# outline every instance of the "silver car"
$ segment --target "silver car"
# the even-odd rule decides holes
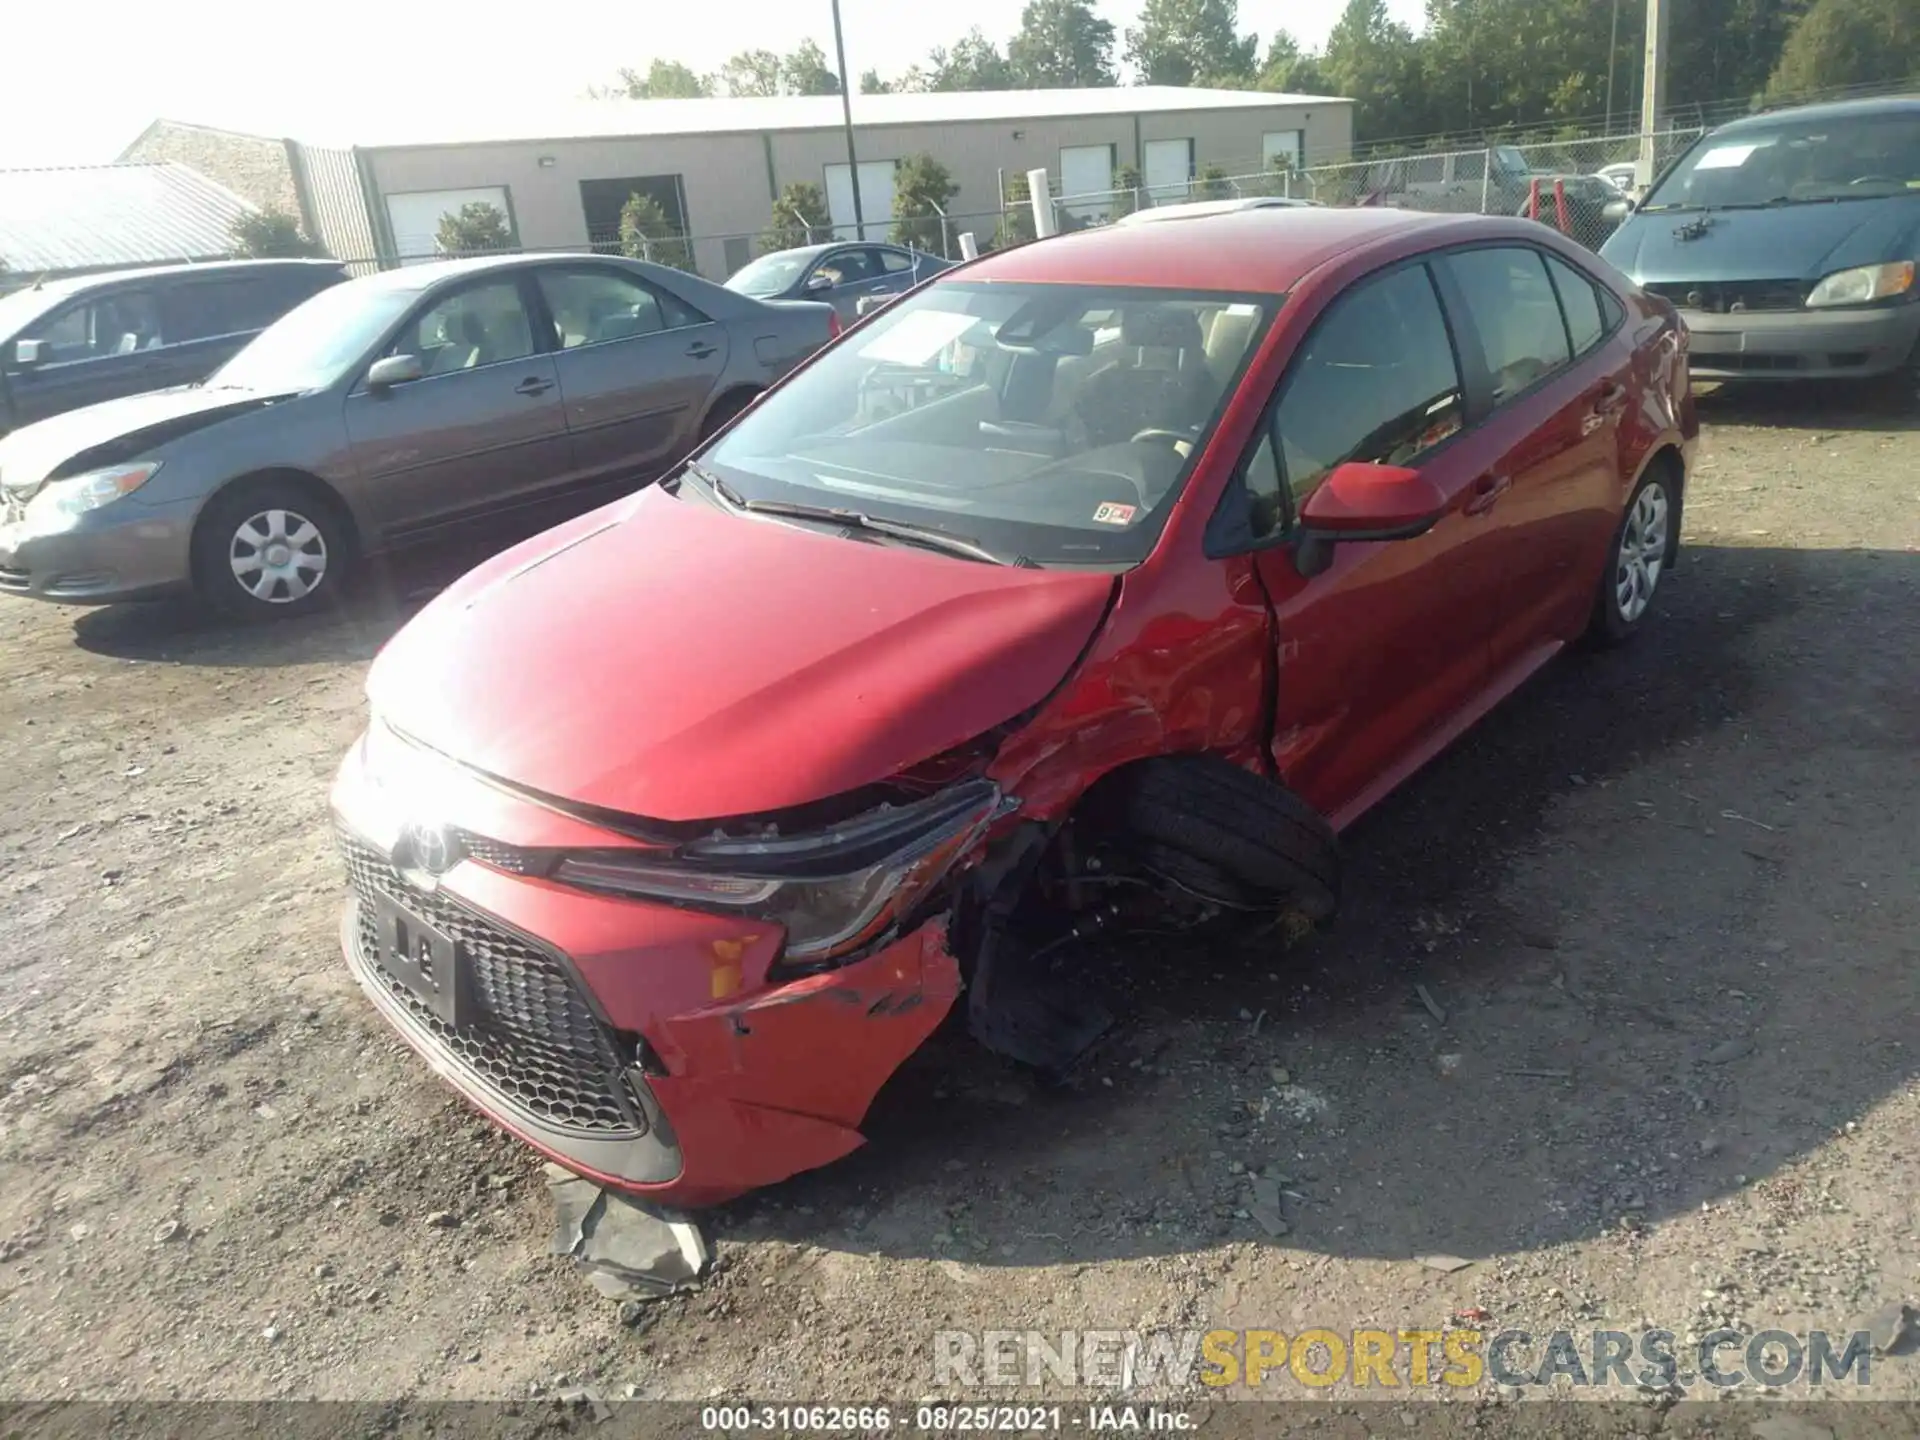
[[[441,262],[387,272],[332,287],[288,313],[203,383],[90,406],[25,427],[0,441],[0,592],[74,604],[129,600],[193,589],[221,609],[262,614],[297,614],[329,599],[358,559],[485,521],[526,525],[598,503],[656,477],[839,331],[839,320],[825,304],[763,302],[669,268],[614,257],[553,255]]]

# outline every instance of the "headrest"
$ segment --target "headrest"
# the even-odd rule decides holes
[[[1126,310],[1122,317],[1122,342],[1133,346],[1199,350],[1203,342],[1198,319],[1190,309],[1167,306],[1154,306]]]

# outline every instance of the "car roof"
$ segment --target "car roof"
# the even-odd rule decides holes
[[[1877,97],[1767,110],[1732,121],[1711,132],[1718,135],[1769,128],[1785,122],[1821,121],[1899,114],[1920,115],[1920,95]]]
[[[1510,234],[1512,222],[1480,216],[1450,216],[1378,207],[1251,209],[1187,217],[1150,225],[1111,225],[1056,237],[995,253],[956,272],[940,283],[984,281],[1166,287],[1179,289],[1278,294],[1289,290],[1306,274],[1342,254],[1359,249],[1395,249],[1410,236],[1420,235],[1433,243]]]
[[[225,273],[307,269],[340,270],[342,262],[324,258],[287,258],[283,259],[242,259],[132,268],[56,278],[24,287],[52,295],[69,296],[104,287],[184,276],[200,277]]]
[[[1220,200],[1183,202],[1134,211],[1114,223],[1144,223],[1260,209],[1290,209],[1315,208],[1315,202],[1300,198],[1274,197],[1240,197]]]

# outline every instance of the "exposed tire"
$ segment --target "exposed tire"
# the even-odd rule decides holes
[[[1589,628],[1589,638],[1602,646],[1623,643],[1641,630],[1662,577],[1670,570],[1677,555],[1680,499],[1675,468],[1663,461],[1650,466],[1630,496],[1610,544],[1607,560],[1596,592]]]
[[[1233,905],[1296,910],[1317,922],[1333,916],[1339,902],[1340,866],[1337,840],[1326,820],[1292,792],[1272,781],[1213,756],[1183,755],[1146,760],[1115,776],[1103,798],[1107,824],[1117,825],[1138,852],[1143,865],[1184,890]]]
[[[315,487],[291,479],[265,478],[235,483],[214,497],[200,516],[193,540],[194,582],[203,601],[224,614],[244,619],[292,618],[329,605],[342,588],[353,561],[351,531],[336,501]]]
[[[700,439],[703,443],[717,433],[747,408],[760,392],[743,390],[730,393],[718,401],[703,422],[700,433]]]

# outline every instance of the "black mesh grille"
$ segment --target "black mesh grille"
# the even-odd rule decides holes
[[[455,830],[453,834],[461,849],[477,861],[495,868],[522,875],[543,875],[550,864],[549,852],[532,851],[462,830]]]
[[[1761,280],[1736,282],[1660,283],[1648,285],[1647,289],[1682,308],[1711,313],[1796,311],[1803,307],[1807,289],[1805,283],[1797,280]]]
[[[556,958],[443,895],[422,893],[405,884],[383,855],[344,833],[339,838],[351,882],[359,901],[357,942],[361,964],[379,978],[420,1029],[479,1081],[552,1127],[608,1139],[642,1135],[648,1127],[624,1079],[624,1066],[608,1029],[593,1016],[571,975]],[[447,1024],[382,967],[372,903],[383,892],[454,941],[469,972],[477,1010],[473,1022],[458,1030]]]

